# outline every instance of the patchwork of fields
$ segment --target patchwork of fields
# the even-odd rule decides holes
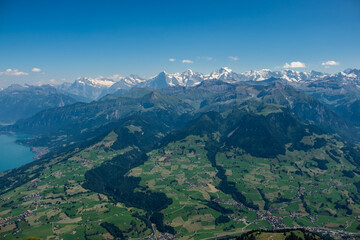
[[[175,139],[147,153],[145,161],[129,162],[130,169],[123,175],[115,176],[114,189],[109,185],[100,185],[103,189],[96,192],[86,187],[88,170],[100,169],[105,164],[120,160],[126,163],[126,156],[138,147],[132,146],[117,150],[112,147],[118,136],[112,132],[101,141],[83,150],[77,149],[52,159],[39,171],[38,166],[28,169],[29,173],[38,174],[32,181],[7,192],[1,196],[0,216],[2,225],[0,235],[2,239],[33,236],[42,238],[87,239],[138,238],[170,237],[174,235],[180,239],[200,239],[238,234],[255,229],[271,229],[291,227],[320,227],[357,233],[359,224],[357,217],[360,213],[356,184],[357,175],[351,174],[354,167],[347,159],[343,150],[343,143],[331,135],[310,134],[301,139],[302,149],[294,149],[291,143],[287,144],[285,153],[272,158],[255,157],[238,147],[208,144],[219,138],[219,133],[188,135],[180,139]],[[128,192],[130,198],[117,193],[117,180],[120,185],[128,183],[133,192]],[[164,205],[155,208],[150,205],[160,196],[167,196]],[[148,200],[135,198],[133,205],[127,200],[137,196],[149,197],[150,206],[142,206],[140,202]],[[132,126],[128,131],[137,132],[141,131],[140,127]]]

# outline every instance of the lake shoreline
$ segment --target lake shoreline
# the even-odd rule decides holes
[[[33,158],[34,160],[38,160],[42,158],[42,156],[43,156],[50,152],[48,148],[46,147],[30,147],[30,150],[36,154]]]
[[[41,157],[45,153],[44,149],[33,149],[32,147],[22,144],[18,140],[28,137],[24,135],[2,134],[0,136],[0,170],[1,172],[14,169],[20,167],[37,159]]]
[[[43,156],[50,152],[48,148],[46,147],[36,147],[29,145],[25,144],[21,141],[18,141],[24,138],[18,138],[21,136],[25,136],[23,135],[18,135],[11,132],[7,132],[9,133],[0,133],[0,136],[4,135],[5,136],[11,136],[17,138],[15,141],[15,145],[16,144],[26,147],[30,148],[30,151],[36,154],[33,157],[34,160],[38,160]],[[30,138],[30,137],[31,136],[27,137]]]

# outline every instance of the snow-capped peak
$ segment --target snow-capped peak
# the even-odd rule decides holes
[[[227,67],[223,67],[218,70],[220,74],[221,73],[231,73],[232,71],[233,70]]]
[[[186,71],[181,74],[185,76],[190,76],[194,75],[194,72],[190,69],[186,70]]]
[[[90,85],[94,87],[100,87],[98,88],[105,87],[111,87],[116,81],[113,79],[105,78],[101,76],[97,78],[92,78],[82,77],[78,78],[75,82],[76,83],[84,85]]]
[[[181,86],[188,87],[197,85],[206,80],[220,80],[229,82],[244,81],[263,81],[267,79],[274,78],[285,80],[290,82],[313,81],[323,79],[327,77],[337,78],[343,81],[360,81],[360,70],[356,69],[348,69],[343,72],[330,75],[325,73],[313,71],[309,72],[301,72],[289,69],[277,71],[273,71],[269,69],[253,70],[241,73],[237,73],[227,67],[223,67],[208,74],[203,74],[189,69],[181,73],[172,73],[170,74],[164,71],[149,79],[145,79],[135,75],[131,75],[127,77],[123,77],[117,74],[109,77],[100,76],[96,78],[87,78],[85,77],[79,78],[72,84],[67,84],[65,83],[59,87],[63,90],[68,91],[74,94],[81,95],[93,99],[95,99],[105,94],[113,92],[121,89],[125,90],[135,86],[143,87],[160,88],[175,86]]]
[[[240,74],[238,74],[232,71],[233,70],[227,67],[223,67],[219,69],[214,71],[208,75],[206,75],[206,79],[217,79],[225,81],[237,81],[242,80]]]

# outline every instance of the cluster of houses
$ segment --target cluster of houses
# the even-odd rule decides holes
[[[337,239],[358,240],[360,239],[360,234],[356,233],[353,233],[340,230],[330,229],[322,227],[304,227],[304,229],[310,232],[317,233],[321,235],[330,235],[332,238]]]
[[[40,179],[36,179],[30,183],[27,187],[27,190],[29,190],[33,188],[37,188],[39,182],[41,182],[41,180]]]
[[[260,219],[265,220],[270,224],[272,225],[274,229],[278,229],[285,228],[286,226],[283,221],[283,217],[281,216],[274,216],[270,211],[266,211],[264,212],[258,211],[257,213],[257,217]]]
[[[36,193],[33,193],[24,197],[23,196],[23,200],[24,202],[36,199],[41,198],[41,196],[39,192],[34,192]]]
[[[160,233],[158,237],[156,238],[159,240],[174,240],[176,239],[175,236],[169,233]]]

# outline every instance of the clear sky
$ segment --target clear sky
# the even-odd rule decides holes
[[[170,72],[179,72],[190,68],[196,71],[206,73],[226,65],[237,72],[267,68],[279,71],[285,67],[303,71],[317,70],[331,72],[360,67],[360,0],[238,0],[234,1],[220,0],[216,1],[194,0],[168,0],[164,1],[150,0],[109,1],[25,0],[0,0],[0,87],[15,83],[46,83],[57,81],[73,81],[80,76],[109,76],[115,74],[126,75],[134,73],[144,77],[149,77],[163,70]]]

